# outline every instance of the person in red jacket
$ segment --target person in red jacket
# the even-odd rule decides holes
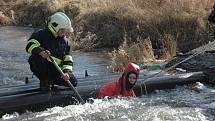
[[[133,63],[129,63],[125,68],[125,69],[122,75],[117,82],[116,80],[115,80],[108,83],[102,87],[101,88],[97,96],[97,98],[104,98],[108,97],[109,98],[126,97],[136,97],[135,92],[134,94],[133,88],[136,82],[140,72],[140,67],[137,65]]]

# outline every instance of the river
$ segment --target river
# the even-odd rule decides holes
[[[198,92],[191,90],[189,86],[180,86],[175,89],[160,91],[156,91],[148,95],[143,95],[142,97],[129,99],[130,98],[108,100],[94,99],[94,103],[87,103],[83,105],[69,105],[65,107],[58,107],[58,106],[39,112],[30,112],[26,111],[26,113],[22,114],[15,113],[10,115],[6,114],[0,120],[21,121],[93,121],[163,121],[211,121],[215,120],[215,91],[214,87],[206,86],[202,91]],[[0,27],[0,66],[1,70],[0,73],[0,85],[15,85],[23,82],[25,77],[30,77],[32,74],[27,63],[28,55],[25,50],[26,41],[30,35],[33,31],[33,28],[23,27]],[[88,70],[89,75],[101,75],[107,73],[106,67],[110,64],[110,60],[105,58],[102,53],[93,53],[75,52],[71,52],[74,58],[74,74],[78,77],[84,77],[85,70]]]

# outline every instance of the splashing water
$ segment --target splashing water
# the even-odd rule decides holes
[[[202,121],[207,121],[208,117],[204,115],[205,110],[199,107],[179,106],[173,106],[163,103],[157,103],[163,99],[159,97],[163,94],[156,94],[159,98],[151,98],[144,96],[141,98],[135,98],[131,99],[127,98],[121,99],[115,99],[109,100],[95,99],[93,104],[89,103],[82,105],[71,105],[64,107],[56,107],[48,109],[46,111],[28,114],[24,114],[19,116],[11,116],[10,120],[22,120],[22,121],[26,120],[49,121],[99,121],[103,120],[116,121],[197,121],[195,120]]]
[[[215,97],[214,95],[215,91],[214,87],[205,86],[206,90],[202,90],[198,92],[192,90],[187,85],[182,87],[178,87],[175,89],[160,91],[156,91],[149,95],[144,95],[139,98],[129,98],[106,100],[98,99],[94,99],[94,103],[87,103],[83,105],[69,105],[65,107],[55,107],[39,112],[30,112],[26,111],[26,113],[22,114],[17,113],[4,115],[0,120],[18,121],[88,121],[155,121],[211,121],[215,120]],[[24,40],[26,39],[33,30],[28,28],[10,27],[0,27],[1,42],[0,49],[0,69],[1,67],[0,76],[0,81],[2,85],[4,80],[7,84],[8,83],[16,81],[16,83],[22,83],[18,80],[22,80],[23,76],[31,74],[28,66],[27,61],[28,56],[24,49],[25,44]],[[99,54],[79,53],[74,53],[75,61],[74,65],[76,65],[74,69],[77,70],[76,74],[81,76],[83,71],[87,69],[90,70],[89,74],[98,75],[105,70],[104,68],[108,62],[101,57],[95,56]]]

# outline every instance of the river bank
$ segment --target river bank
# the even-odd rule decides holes
[[[198,92],[191,90],[189,86],[184,86],[176,87],[176,89],[164,90],[157,90],[149,95],[144,95],[138,98],[131,98],[107,100],[97,99],[93,99],[94,103],[87,103],[83,105],[69,105],[64,107],[56,106],[52,108],[49,108],[44,111],[38,112],[34,112],[26,111],[23,115],[16,112],[12,114],[5,114],[0,120],[7,121],[27,120],[32,121],[45,121],[50,120],[63,121],[61,120],[68,121],[75,120],[79,121],[81,120],[98,121],[102,120],[107,121],[111,120],[136,121],[149,120],[164,121],[168,120],[189,121],[211,121],[215,119],[215,111],[214,96],[215,88],[207,85],[206,84],[204,89]],[[24,49],[26,40],[33,30],[31,28],[13,27],[0,27],[0,43],[0,68],[1,66],[0,77],[4,78],[8,85],[17,83],[27,74],[31,75],[27,62],[27,58],[28,56]],[[106,65],[109,61],[103,58],[103,53],[101,56],[97,53],[92,53],[74,52],[73,55],[75,60],[74,67],[74,73],[79,77],[84,76],[83,71],[88,68],[89,75],[100,75],[104,74]]]
[[[161,1],[137,0],[107,0],[103,1],[97,0],[70,0],[72,1],[64,0],[56,0],[52,1],[46,0],[39,1],[35,0],[16,0],[8,1],[4,0],[0,2],[0,24],[3,25],[28,26],[37,27],[45,27],[45,20],[52,14],[57,11],[63,11],[72,19],[75,32],[70,38],[74,50],[90,51],[103,50],[104,48],[110,52],[110,57],[113,61],[113,66],[118,66],[123,67],[128,61],[138,63],[155,63],[157,59],[161,59],[168,60],[175,56],[177,52],[187,52],[195,48],[212,41],[211,30],[207,25],[207,19],[214,3],[214,0],[181,0],[176,2],[168,0]]]

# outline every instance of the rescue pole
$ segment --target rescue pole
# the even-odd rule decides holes
[[[82,104],[84,104],[85,103],[81,96],[80,95],[74,87],[69,80],[66,80],[66,81],[71,89],[72,89],[72,92],[73,90],[75,94],[81,103]],[[49,57],[51,61],[54,65],[61,75],[62,77],[64,74],[64,73],[58,65],[54,59],[50,56]]]
[[[145,78],[146,79],[141,80],[141,85],[144,85],[145,87],[145,94],[149,94],[148,93],[146,89],[146,82],[150,79],[157,76],[163,72],[166,72],[174,68],[180,64],[187,61],[200,54],[206,51],[199,51],[201,52],[197,52],[189,56],[183,60],[169,67],[162,70],[157,73],[155,73],[155,74]],[[144,92],[141,92],[141,96],[143,93]]]

